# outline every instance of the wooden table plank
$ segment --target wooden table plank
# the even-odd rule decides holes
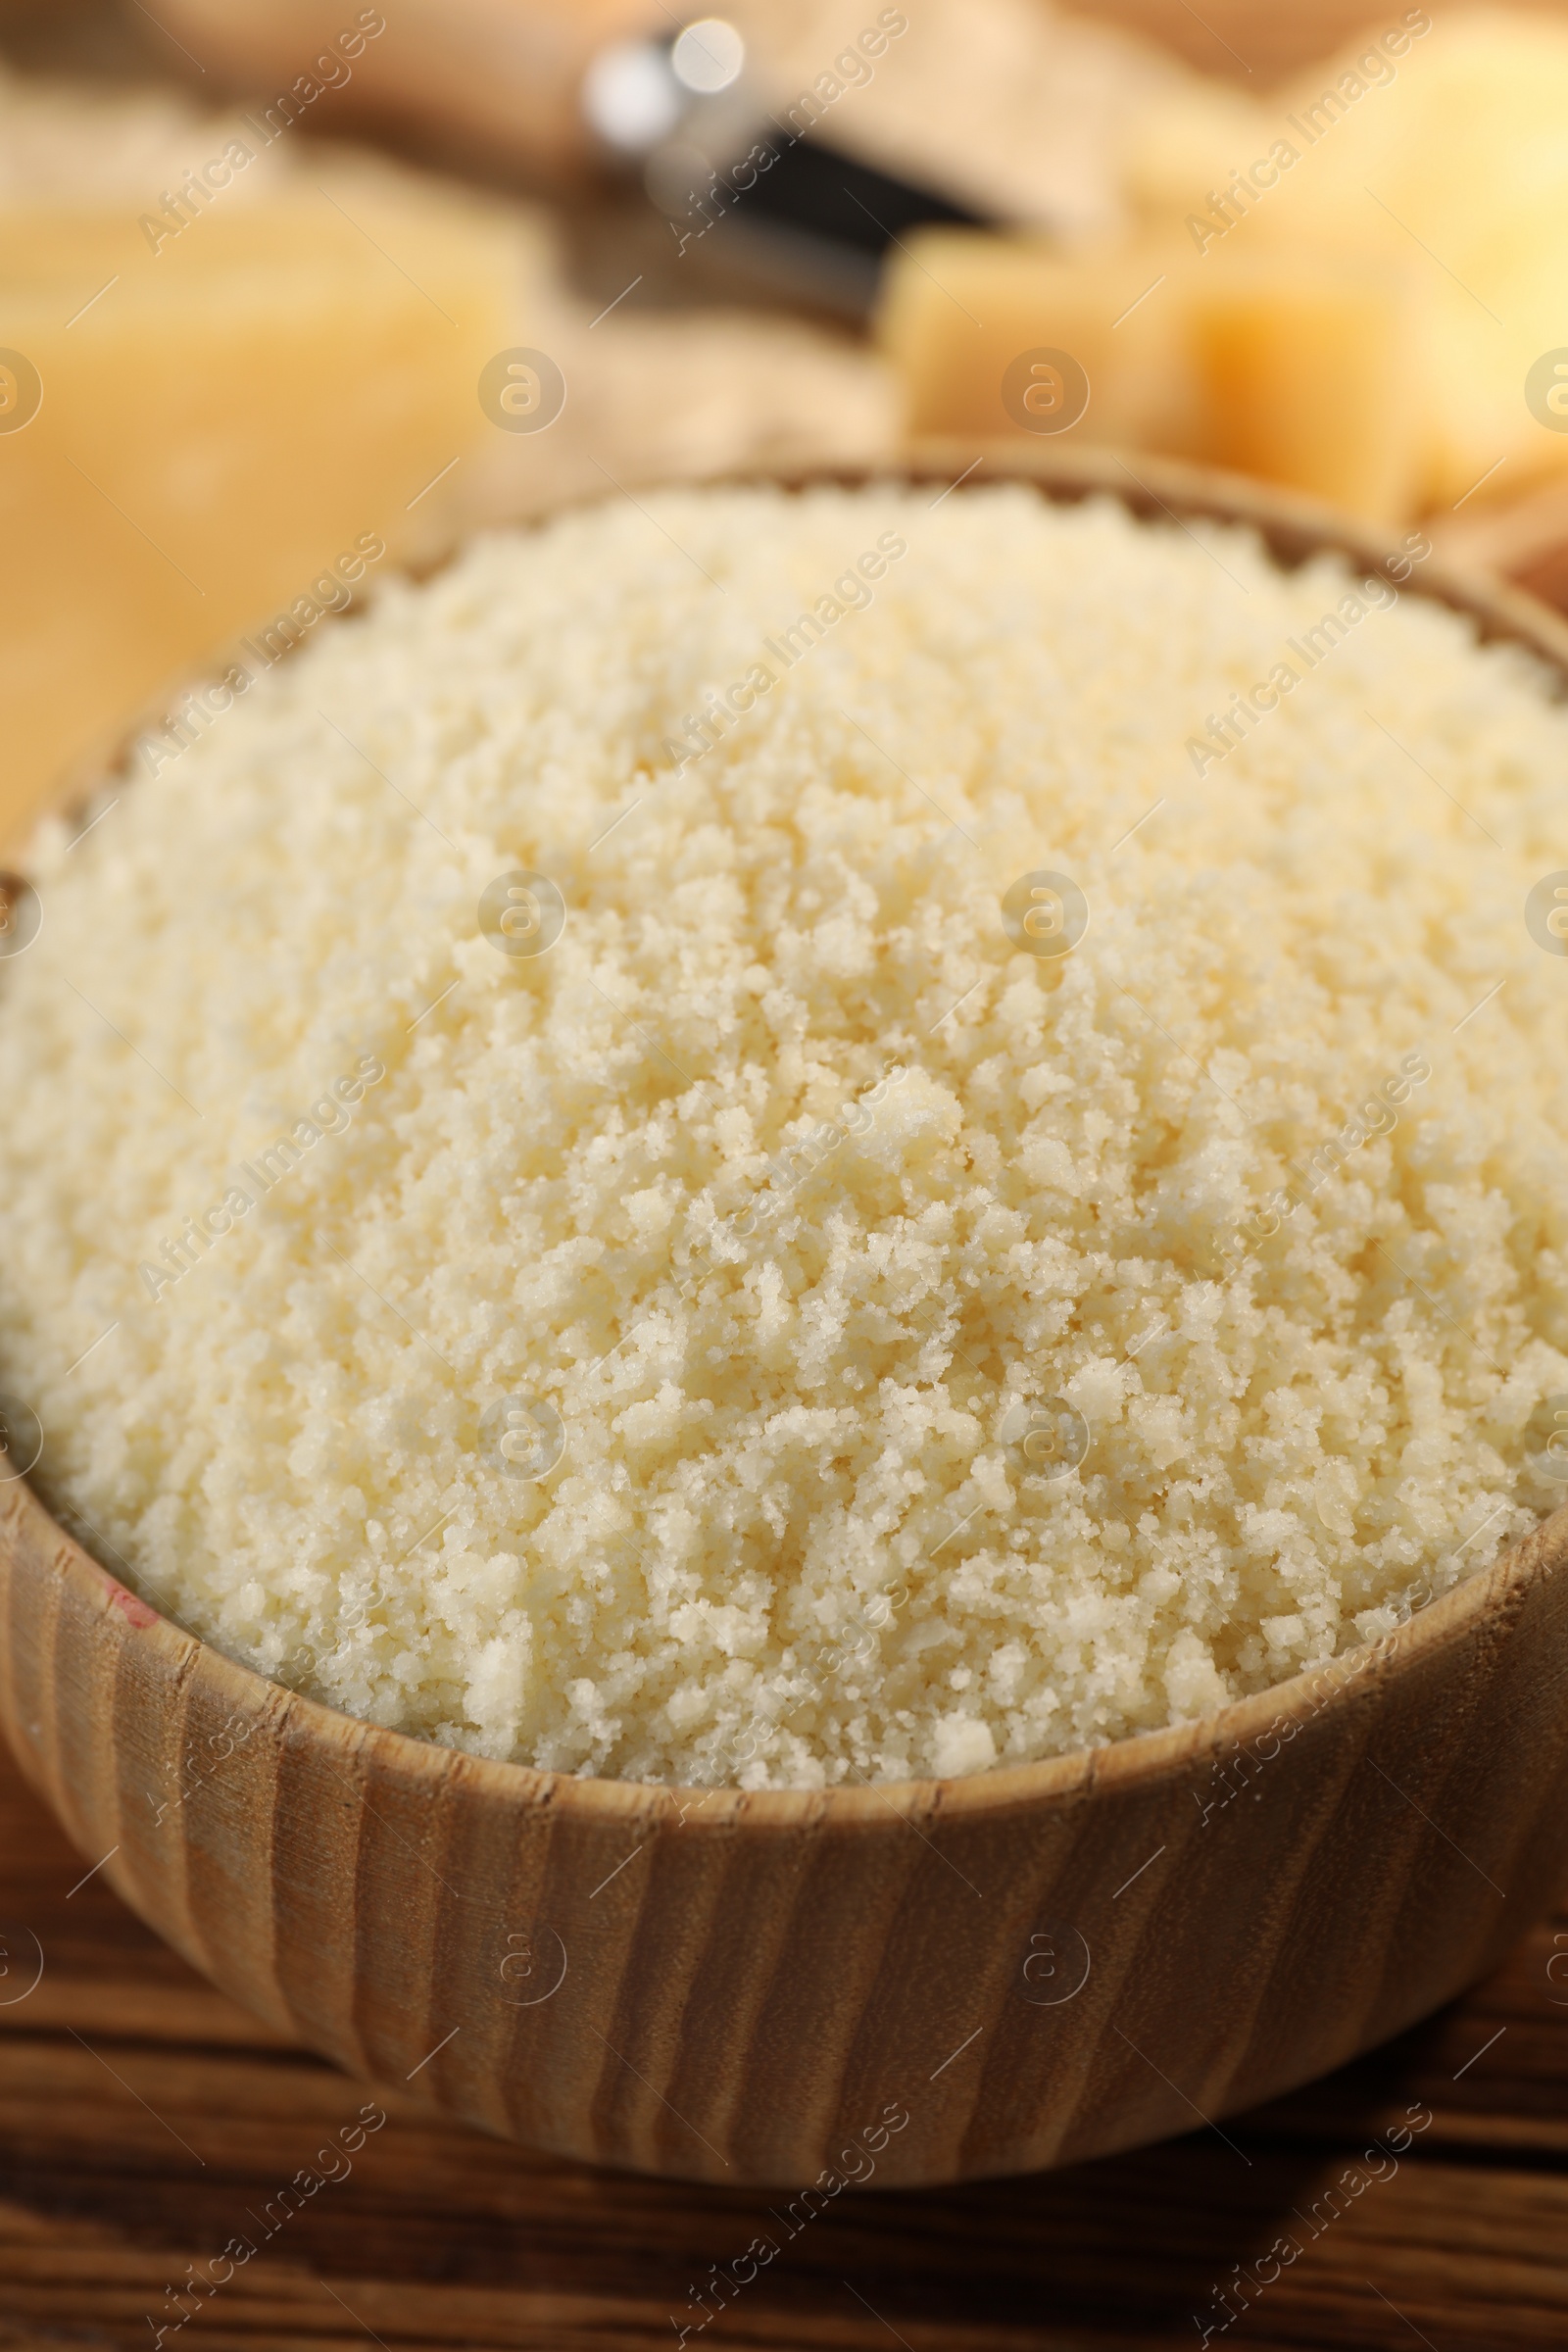
[[[1339,2352],[1558,2352],[1568,2341],[1568,1912],[1530,1936],[1471,1997],[1352,2068],[1212,2132],[1070,2172],[918,2195],[864,2189],[788,2234],[786,2196],[663,2183],[554,2164],[447,2124],[393,2096],[346,2176],[280,2220],[279,2193],[372,2095],[250,2019],[197,1979],[133,1919],[29,1796],[7,1757],[0,1764],[0,1915],[12,1986],[24,1986],[36,1936],[45,1964],[35,1988],[0,2007],[0,2348],[151,2347],[182,2278],[243,2233],[259,2250],[165,2342],[225,2352],[343,2352],[378,2340],[396,2352],[643,2352],[676,2343],[782,2352],[1143,2352],[1208,2339],[1232,2347],[1333,2346]],[[1285,2233],[1300,2247],[1226,2328],[1214,2296]],[[779,2253],[716,2311],[712,2275],[765,2233]],[[1431,2119],[1396,2162],[1363,2153],[1411,2112]],[[1362,2193],[1322,2199],[1353,2165]]]

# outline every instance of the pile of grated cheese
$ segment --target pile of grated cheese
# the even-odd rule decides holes
[[[1564,864],[1568,719],[1542,669],[1407,590],[1370,595],[1328,559],[1286,575],[1240,529],[1138,525],[1108,500],[1054,511],[1021,487],[970,488],[935,504],[928,489],[682,491],[480,541],[428,585],[396,584],[234,700],[200,705],[186,751],[115,789],[89,834],[57,827],[37,846],[38,937],[0,967],[0,1385],[43,1424],[39,1488],[103,1561],[228,1654],[366,1719],[470,1751],[576,1773],[758,1787],[969,1773],[1165,1726],[1352,1647],[1494,1555],[1559,1499],[1545,1444],[1568,1394],[1568,1105],[1560,1042],[1568,962],[1526,926],[1526,895]],[[1043,954],[1002,899],[1040,872],[1077,885],[1089,925],[1067,954]]]

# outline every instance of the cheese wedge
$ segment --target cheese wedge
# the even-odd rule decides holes
[[[245,626],[300,599],[322,565],[366,536],[405,550],[442,493],[428,486],[489,430],[474,389],[483,362],[514,341],[514,234],[481,207],[386,176],[318,169],[251,201],[226,188],[183,219],[149,190],[143,206],[0,206],[0,343],[27,364],[42,394],[34,416],[21,417],[29,374],[8,413],[0,375],[0,533],[9,558],[0,581],[0,704],[7,715],[0,824],[9,831],[63,765],[105,749],[160,684]]]

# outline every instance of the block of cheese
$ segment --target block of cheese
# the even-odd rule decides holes
[[[1196,426],[1186,454],[1317,497],[1356,515],[1393,523],[1410,514],[1421,489],[1428,427],[1415,344],[1419,310],[1408,270],[1392,261],[1292,252],[1261,255],[1211,256],[1181,272],[1173,298],[1181,313],[1195,394]]]
[[[420,494],[488,429],[475,390],[484,361],[513,342],[519,256],[511,222],[411,178],[319,166],[253,196],[220,180],[206,202],[155,182],[137,203],[0,202],[0,532],[9,558],[0,581],[0,692],[7,717],[0,830],[9,833],[61,768],[104,749],[166,679],[307,593],[314,574],[362,537],[403,550],[442,493]],[[221,157],[227,126],[208,127]]]
[[[1298,80],[1206,146],[1143,140],[1128,153],[1130,190],[1146,220],[1184,229],[1208,260],[1295,253],[1383,259],[1411,273],[1411,376],[1419,384],[1423,504],[1448,508],[1487,476],[1490,495],[1517,495],[1533,478],[1568,467],[1568,432],[1531,407],[1526,382],[1537,361],[1568,345],[1561,280],[1568,220],[1568,24],[1550,13],[1491,8],[1434,12],[1393,9],[1383,27]]]
[[[1217,460],[1385,520],[1484,493],[1510,497],[1568,466],[1568,418],[1549,405],[1557,358],[1568,346],[1561,277],[1568,220],[1568,25],[1544,13],[1410,8],[1270,99],[1154,92],[1123,158],[1125,196],[1139,224],[1121,249],[1062,261],[1010,240],[919,237],[891,266],[883,331],[903,378],[911,428],[972,434],[1022,430],[998,395],[1003,353],[1031,339],[1080,351],[1096,390],[1077,434]],[[1150,252],[1169,252],[1166,283],[1120,328],[1110,321],[1153,272]]]
[[[1419,479],[1423,447],[1406,274],[1393,262],[1281,252],[1200,255],[1191,243],[1135,242],[1069,258],[1022,241],[944,229],[914,236],[889,268],[880,335],[902,377],[908,432],[961,437],[1044,435],[1061,414],[1030,415],[1009,372],[1030,349],[1066,351],[1089,375],[1090,403],[1071,432],[1077,440],[1154,450],[1244,470],[1383,521],[1405,515]]]
[[[906,429],[912,436],[1019,436],[1058,430],[1074,439],[1162,447],[1184,446],[1194,429],[1179,310],[1170,298],[1170,275],[1186,269],[1186,258],[1171,244],[1116,244],[1070,257],[1041,241],[934,227],[911,233],[888,261],[877,336],[901,376]],[[1088,378],[1088,403],[1075,422],[1065,422],[1066,409],[1022,405],[1031,388],[1011,372],[1039,351],[1066,353]]]

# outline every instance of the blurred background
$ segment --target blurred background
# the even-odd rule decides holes
[[[1500,9],[1119,0],[1077,16],[1043,0],[744,0],[720,17],[685,18],[653,0],[0,0],[0,838],[113,753],[154,771],[212,722],[225,696],[191,682],[265,667],[397,563],[426,563],[472,525],[714,467],[870,466],[937,437],[961,470],[1028,438],[1217,463],[1351,511],[1398,543],[1418,528],[1447,560],[1510,576],[1568,607],[1568,6]]]

